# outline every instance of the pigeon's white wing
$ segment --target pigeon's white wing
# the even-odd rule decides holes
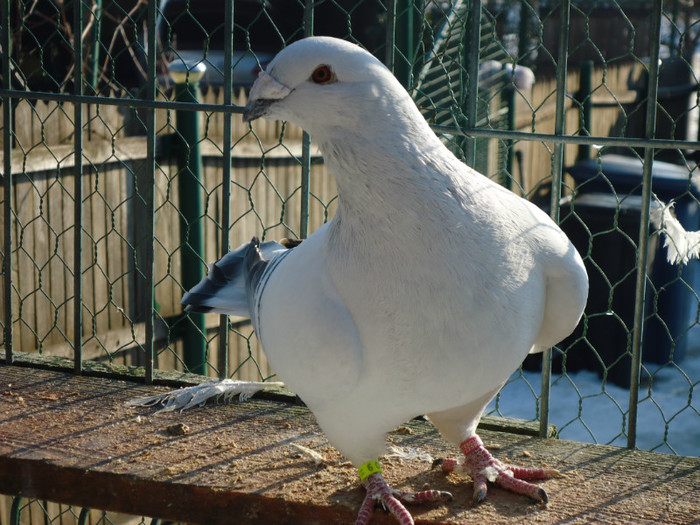
[[[316,406],[321,402],[330,402],[351,392],[358,382],[363,359],[363,347],[353,318],[339,295],[326,267],[327,261],[326,255],[329,245],[329,224],[326,224],[283,257],[277,265],[275,260],[270,261],[256,286],[253,318],[257,336],[272,367],[291,390],[300,395],[304,401]]]
[[[588,281],[582,258],[564,233],[550,221],[549,217],[541,210],[527,201],[521,201],[539,216],[542,231],[547,232],[544,238],[534,235],[535,253],[543,272],[545,293],[541,324],[530,353],[540,352],[555,345],[570,334],[581,318],[586,303],[588,292]]]

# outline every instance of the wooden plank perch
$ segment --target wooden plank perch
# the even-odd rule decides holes
[[[194,523],[278,524],[352,524],[363,496],[354,468],[327,442],[308,409],[289,402],[259,399],[240,404],[208,406],[180,413],[155,414],[155,409],[127,407],[127,401],[165,389],[125,381],[72,375],[61,372],[14,366],[0,366],[0,493],[40,498],[74,505]],[[479,434],[499,459],[525,465],[548,465],[559,469],[564,476],[542,482],[550,497],[549,507],[532,504],[526,499],[492,487],[486,502],[474,508],[471,503],[471,480],[431,469],[431,458],[457,454],[456,450],[439,437],[428,421],[413,420],[389,435],[387,444],[394,453],[382,460],[389,483],[399,488],[450,490],[456,498],[452,503],[410,507],[418,524],[560,522],[697,523],[700,497],[700,459],[592,445],[482,429]],[[378,510],[373,517],[372,524],[395,523],[394,519]]]

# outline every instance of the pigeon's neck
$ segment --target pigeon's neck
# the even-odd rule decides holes
[[[331,133],[319,141],[329,172],[334,175],[338,186],[339,204],[336,223],[338,227],[351,228],[357,232],[378,234],[377,227],[384,227],[388,236],[394,231],[412,231],[418,228],[425,230],[432,222],[437,226],[447,218],[443,216],[445,210],[454,209],[447,201],[453,200],[458,182],[455,178],[461,164],[442,144],[426,125],[424,129],[411,130],[402,134],[390,133],[371,136],[361,135],[348,137],[346,132],[342,140],[334,140]]]

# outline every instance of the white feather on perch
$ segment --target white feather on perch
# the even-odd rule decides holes
[[[273,387],[281,387],[285,384],[281,382],[255,382],[226,379],[214,382],[209,382],[164,393],[132,400],[126,404],[130,406],[153,406],[160,405],[164,406],[155,413],[167,412],[177,410],[183,411],[196,406],[202,406],[211,399],[216,399],[217,402],[231,403],[237,395],[239,403],[245,401],[258,392]]]

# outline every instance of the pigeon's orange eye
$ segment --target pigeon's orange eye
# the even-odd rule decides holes
[[[332,72],[331,68],[327,65],[319,65],[313,72],[311,76],[311,80],[315,83],[320,84],[326,84],[332,82],[336,80],[335,74]]]

